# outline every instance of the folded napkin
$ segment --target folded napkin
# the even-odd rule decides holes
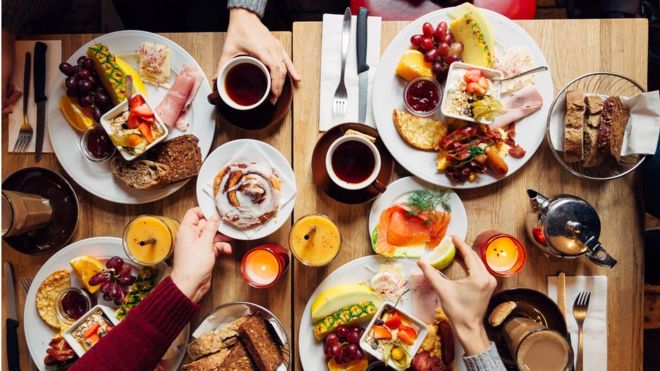
[[[332,103],[335,91],[339,83],[341,74],[341,39],[343,24],[343,15],[324,14],[323,19],[320,93],[320,113],[319,130],[323,132],[343,122],[357,122],[358,118],[359,94],[359,81],[357,73],[356,36],[357,17],[352,16],[351,31],[345,74],[345,80],[348,96],[347,112],[345,116],[335,121],[332,112]],[[366,61],[369,66],[369,86],[367,106],[366,124],[374,127],[371,101],[373,80],[380,58],[381,17],[368,17],[367,34],[367,52]]]
[[[608,333],[607,322],[607,276],[566,276],[566,318],[574,354],[577,360],[578,334],[577,324],[572,314],[573,305],[578,294],[583,291],[589,291],[591,295],[587,314],[584,324],[584,341],[583,364],[586,370],[594,371],[607,370],[607,337]],[[549,276],[548,281],[548,296],[556,302],[557,296],[557,276]]]
[[[279,210],[281,211],[285,206],[294,199],[296,191],[291,185],[295,183],[295,179],[289,177],[287,169],[284,169],[276,165],[260,147],[253,142],[249,142],[238,151],[234,155],[227,163],[219,164],[218,171],[227,164],[234,162],[243,162],[258,163],[273,168],[280,178],[281,182]],[[270,224],[276,223],[277,216],[272,218],[265,223],[255,227],[247,229],[241,229],[236,227],[232,224],[224,222],[221,228],[230,229],[237,234],[245,237],[242,239],[248,240],[253,236],[262,228]],[[213,188],[214,176],[204,185],[203,189],[214,201]]]
[[[8,152],[12,152],[19,135],[20,128],[23,122],[23,99],[29,99],[28,104],[28,120],[34,131],[33,136],[25,152],[34,152],[36,140],[37,109],[34,100],[34,47],[37,41],[47,44],[46,59],[46,77],[45,94],[48,96],[56,78],[60,74],[59,65],[62,61],[61,40],[22,40],[16,42],[15,49],[14,72],[13,71],[12,81],[16,89],[25,92],[23,87],[25,59],[26,52],[32,53],[32,62],[29,92],[29,98],[24,95],[14,104],[13,111],[8,117]],[[47,127],[49,123],[50,118],[46,115],[43,149],[44,154],[53,152]]]

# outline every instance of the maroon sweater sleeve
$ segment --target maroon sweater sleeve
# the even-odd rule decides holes
[[[121,322],[68,369],[73,371],[84,370],[133,370],[138,371],[153,370],[176,337],[198,310],[199,306],[182,293],[169,277],[155,287],[153,291],[139,304],[130,311],[125,319]]]

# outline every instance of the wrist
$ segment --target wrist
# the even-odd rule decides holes
[[[485,352],[490,347],[490,341],[481,322],[476,325],[456,326],[455,331],[458,338],[465,351],[465,356],[471,356]]]
[[[171,280],[182,293],[186,296],[193,301],[195,301],[194,298],[197,291],[197,287],[198,285],[193,282],[191,278],[178,272],[173,270],[170,276]]]
[[[256,21],[261,22],[259,15],[249,9],[243,8],[229,8],[230,20],[230,24],[238,22],[239,23]]]

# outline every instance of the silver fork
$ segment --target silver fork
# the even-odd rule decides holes
[[[29,94],[31,70],[31,54],[28,52],[25,57],[25,64],[23,94],[23,123],[20,129],[18,138],[15,145],[13,152],[25,152],[33,136],[33,129],[30,125],[28,119],[28,108]]]
[[[25,295],[28,293],[32,282],[32,279],[30,278],[22,278],[18,280],[20,281],[19,282],[24,291]]]
[[[341,57],[341,72],[340,81],[333,98],[332,111],[335,121],[339,121],[345,116],[347,109],[347,100],[348,96],[345,84],[345,69],[350,39],[351,17],[351,12],[350,7],[347,7],[344,14],[342,34]]]
[[[578,351],[576,365],[576,371],[583,371],[583,339],[584,335],[583,324],[586,318],[590,299],[590,291],[585,291],[578,294],[574,303],[573,310],[573,315],[575,319],[578,326]]]

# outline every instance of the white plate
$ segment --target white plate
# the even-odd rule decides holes
[[[404,80],[396,76],[395,70],[402,52],[411,48],[410,37],[415,34],[420,34],[423,22],[429,22],[435,26],[440,21],[450,22],[451,18],[447,14],[451,7],[425,14],[402,29],[391,42],[381,58],[374,78],[373,95],[374,118],[380,137],[394,158],[405,168],[413,174],[433,184],[446,187],[465,189],[480,187],[494,183],[516,172],[533,156],[543,139],[545,132],[544,122],[553,99],[553,86],[550,73],[546,72],[535,74],[535,86],[543,98],[543,108],[519,121],[516,125],[517,133],[516,142],[526,150],[526,154],[521,160],[508,156],[505,159],[510,169],[505,177],[494,177],[491,173],[479,174],[476,182],[452,183],[444,173],[438,172],[435,166],[436,153],[416,150],[402,140],[394,126],[392,118],[392,108],[405,109],[403,99]],[[548,64],[540,49],[533,39],[516,23],[501,15],[485,9],[480,9],[490,22],[494,34],[496,46],[496,55],[513,48],[528,47],[535,66],[547,66]]]
[[[356,259],[340,267],[328,275],[314,291],[307,303],[300,321],[298,337],[299,356],[304,370],[327,370],[326,359],[323,350],[323,343],[316,341],[313,335],[313,327],[310,310],[313,301],[323,291],[337,285],[365,282],[370,279],[374,274],[367,269],[367,266],[376,271],[381,264],[390,263],[396,263],[402,266],[406,277],[415,272],[420,272],[415,260],[409,259],[388,259],[379,255],[371,255]],[[462,360],[464,352],[456,338],[455,340],[455,365],[457,371],[467,370]],[[406,294],[401,300],[398,306],[405,311],[412,312],[412,299],[411,294]]]
[[[203,164],[197,179],[196,189],[197,201],[205,217],[208,218],[214,215],[218,215],[214,200],[203,188],[215,177],[222,167],[226,165],[243,146],[250,143],[259,147],[270,160],[277,173],[283,182],[287,182],[290,187],[296,192],[296,183],[293,171],[287,159],[275,148],[268,144],[261,141],[250,139],[240,139],[228,142],[217,148],[211,153]],[[295,194],[293,199],[280,208],[276,216],[261,226],[248,240],[253,240],[265,237],[277,231],[282,225],[286,223],[293,210],[295,203]],[[246,237],[242,230],[236,228],[226,222],[222,222],[219,227],[219,232],[234,239],[245,240]]]
[[[151,202],[164,198],[182,188],[188,181],[184,181],[156,190],[139,190],[128,187],[114,178],[110,169],[110,161],[97,163],[87,160],[80,151],[80,135],[69,125],[59,109],[60,98],[66,94],[64,85],[65,75],[59,72],[52,89],[49,93],[47,111],[47,126],[54,151],[61,165],[73,180],[86,190],[98,197],[109,201],[124,204],[139,204]],[[137,58],[133,56],[142,41],[148,41],[167,45],[172,51],[172,74],[170,82],[174,80],[176,73],[181,71],[184,64],[194,67],[204,76],[203,70],[190,54],[173,41],[159,35],[143,31],[125,30],[106,34],[91,40],[78,49],[66,62],[75,65],[79,57],[86,54],[88,47],[99,42],[105,44],[112,53],[122,58],[137,70]],[[188,115],[190,126],[186,132],[198,136],[203,160],[209,152],[215,131],[215,121],[213,115],[213,106],[208,103],[206,97],[211,91],[211,87],[205,76],[197,92]],[[169,90],[165,88],[158,88],[145,83],[147,91],[147,99],[152,106],[157,106]],[[183,134],[182,132],[172,129],[168,138]]]
[[[369,220],[368,227],[370,236],[379,223],[380,217],[383,211],[397,203],[402,203],[407,201],[408,194],[415,190],[426,189],[438,188],[418,178],[412,176],[399,179],[389,184],[386,190],[373,204],[369,216]],[[467,217],[465,209],[462,202],[457,194],[450,189],[445,189],[449,195],[449,204],[451,208],[451,219],[445,236],[450,236],[454,234],[465,240],[467,231]],[[436,210],[444,211],[441,207]]]
[[[41,283],[53,272],[62,269],[70,271],[71,283],[73,287],[83,288],[83,284],[72,270],[69,261],[82,255],[88,255],[103,259],[118,256],[130,263],[130,260],[123,248],[121,239],[116,237],[95,237],[78,241],[67,246],[56,253],[42,265],[35,277],[26,298],[23,317],[24,321],[23,327],[28,349],[34,363],[41,370],[45,370],[44,358],[50,341],[56,332],[42,320],[36,309],[36,294]],[[166,370],[176,370],[185,356],[185,346],[189,337],[190,326],[189,324],[184,328],[185,343],[180,349],[175,362],[167,362]],[[105,301],[97,294],[99,303],[114,308],[118,307],[113,304]]]

